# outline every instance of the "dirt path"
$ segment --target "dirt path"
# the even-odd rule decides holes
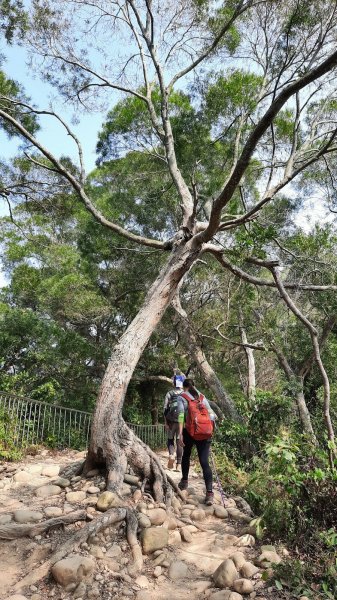
[[[109,527],[73,550],[77,560],[90,564],[90,572],[86,577],[82,565],[74,579],[59,585],[51,575],[20,590],[21,596],[14,596],[14,586],[49,557],[54,548],[83,527],[83,521],[68,525],[63,529],[57,528],[33,537],[25,537],[15,540],[0,540],[0,599],[63,600],[97,598],[104,600],[116,599],[155,600],[205,600],[239,600],[243,598],[255,598],[259,600],[275,600],[287,597],[262,580],[263,568],[254,566],[263,549],[247,531],[250,518],[233,499],[228,499],[224,510],[219,492],[215,492],[215,508],[203,505],[204,487],[202,479],[192,468],[189,488],[184,502],[175,499],[173,507],[167,513],[163,505],[156,505],[148,495],[142,496],[135,477],[123,486],[124,502],[131,507],[137,506],[141,537],[155,529],[166,538],[156,551],[145,554],[142,574],[132,574],[132,556],[125,538],[124,521],[118,526]],[[34,457],[30,456],[16,464],[4,463],[0,468],[0,531],[5,532],[7,524],[24,523],[40,523],[50,518],[85,510],[88,518],[93,521],[103,514],[96,509],[97,501],[105,487],[104,477],[95,470],[87,480],[75,477],[68,481],[59,477],[59,471],[67,465],[84,457],[76,451],[54,452],[44,450]],[[236,561],[228,560],[229,570],[237,568],[233,584],[215,587],[212,575],[227,558]],[[244,580],[245,593],[234,593],[235,589],[239,590],[237,579]],[[178,483],[181,474],[170,470],[171,477]],[[166,467],[166,453],[161,453],[159,458]],[[245,576],[240,569],[243,563],[252,565],[245,568]]]

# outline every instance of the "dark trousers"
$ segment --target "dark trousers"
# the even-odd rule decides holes
[[[191,452],[194,445],[196,446],[199,460],[203,473],[203,475],[207,491],[212,491],[212,484],[213,482],[212,471],[209,464],[209,455],[211,447],[211,438],[206,440],[194,440],[189,434],[185,428],[183,431],[183,440],[184,444],[182,460],[182,479],[188,480],[188,475],[189,473]]]
[[[174,441],[176,440],[176,461],[178,465],[181,464],[182,451],[183,451],[182,447],[178,444],[179,438],[179,423],[175,422],[171,423],[172,422],[167,421],[169,427],[167,445],[170,457],[174,455],[175,449]]]

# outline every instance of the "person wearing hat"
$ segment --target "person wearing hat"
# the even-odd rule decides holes
[[[175,460],[174,456],[175,454],[175,440],[176,442],[176,470],[180,471],[181,467],[182,453],[182,448],[178,441],[179,441],[178,402],[178,398],[183,390],[183,384],[185,377],[180,370],[176,370],[173,379],[173,383],[174,389],[171,390],[166,394],[164,402],[164,419],[167,432],[167,445],[169,453],[168,465],[168,469],[173,469]]]

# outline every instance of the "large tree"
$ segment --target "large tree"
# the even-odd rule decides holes
[[[234,232],[243,231],[253,220],[259,229],[259,216],[290,182],[301,180],[315,163],[327,164],[336,149],[336,66],[337,7],[333,0],[310,3],[299,0],[226,0],[220,3],[196,0],[156,3],[151,0],[64,1],[52,2],[34,2],[27,15],[29,31],[26,41],[37,67],[68,101],[90,110],[100,102],[115,102],[117,93],[125,97],[110,113],[108,124],[102,132],[99,144],[100,162],[129,153],[147,152],[156,172],[161,168],[162,192],[161,202],[167,209],[167,229],[155,237],[148,236],[134,215],[134,208],[145,203],[145,198],[135,185],[132,198],[126,198],[124,218],[115,219],[113,207],[104,214],[85,175],[81,144],[64,119],[50,110],[38,109],[9,93],[2,93],[0,100],[0,120],[34,147],[34,154],[28,154],[34,163],[62,177],[95,219],[103,226],[132,243],[161,251],[167,255],[138,312],[114,348],[101,385],[94,416],[86,470],[97,464],[107,465],[109,490],[119,490],[128,463],[152,483],[155,497],[160,500],[168,491],[167,481],[156,460],[126,426],[122,418],[122,409],[126,391],[134,370],[151,336],[174,297],[181,281],[201,256],[210,254],[227,270],[251,283],[281,288],[277,267],[279,259],[268,262],[268,239],[262,245],[258,263],[247,245],[246,255],[256,261],[246,271],[236,264],[230,251]],[[32,113],[55,117],[78,148],[78,168],[74,169],[54,155],[27,129],[23,119]],[[330,287],[307,281],[301,287],[322,292]],[[257,271],[271,266],[274,277],[259,278]],[[298,288],[298,282],[282,282],[283,297],[289,302],[283,291]]]

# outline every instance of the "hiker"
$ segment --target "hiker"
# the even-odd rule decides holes
[[[179,436],[178,409],[178,398],[183,389],[183,382],[185,378],[183,374],[179,371],[175,371],[175,374],[173,380],[174,389],[169,391],[166,395],[164,402],[164,418],[168,436],[167,443],[169,454],[168,465],[168,469],[173,469],[174,463],[175,445],[174,443],[176,439],[176,470],[179,471],[181,467],[182,447],[178,444]]]
[[[182,464],[182,478],[178,485],[181,490],[187,489],[192,447],[196,445],[199,460],[203,473],[206,489],[205,505],[212,505],[214,500],[212,471],[209,462],[209,456],[215,421],[215,416],[207,400],[195,387],[193,379],[185,379],[183,383],[183,391],[178,398],[179,444],[183,449]]]

